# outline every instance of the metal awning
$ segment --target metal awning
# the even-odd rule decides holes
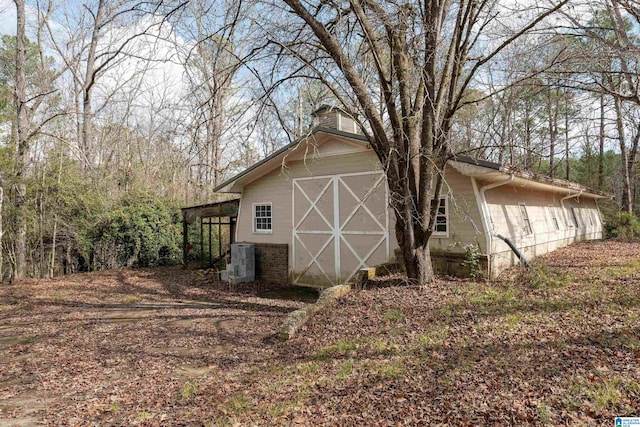
[[[227,217],[237,217],[239,208],[240,198],[229,200],[181,208],[184,217],[190,224],[194,222],[196,218]]]

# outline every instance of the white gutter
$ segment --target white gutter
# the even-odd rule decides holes
[[[478,190],[477,183],[474,177],[471,178],[473,187],[476,194],[486,234],[486,247],[488,267],[491,269],[490,257],[492,252],[492,239],[494,235],[493,227],[490,218],[490,214],[485,195],[486,191],[510,183],[515,179],[515,175],[512,173],[507,179],[497,182],[485,185]]]
[[[568,229],[568,224],[570,223],[566,209],[564,205],[564,201],[573,198],[578,197],[583,194],[583,190],[581,190],[577,193],[570,193],[566,196],[560,199],[560,203],[563,211],[563,214],[565,218],[565,229]]]

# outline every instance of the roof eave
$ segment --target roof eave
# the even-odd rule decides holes
[[[282,157],[291,151],[295,150],[299,144],[305,141],[319,133],[323,133],[351,139],[362,142],[369,142],[365,136],[342,131],[336,129],[318,126],[310,130],[308,134],[298,138],[289,144],[285,146],[231,178],[214,188],[212,192],[225,193],[242,193],[242,185],[238,185],[240,180],[252,172],[280,157]]]
[[[570,181],[561,180],[521,171],[492,162],[482,161],[464,156],[459,156],[452,160],[455,169],[464,175],[476,178],[485,179],[491,179],[508,175],[514,175],[521,186],[525,186],[529,185],[539,187],[540,190],[554,191],[559,193],[576,192],[583,196],[598,199],[610,198],[610,195]]]

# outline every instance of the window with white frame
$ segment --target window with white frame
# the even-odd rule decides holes
[[[254,204],[253,214],[254,214],[253,222],[254,226],[254,233],[272,233],[272,207],[271,203],[263,203],[261,204]]]
[[[571,218],[573,223],[573,225],[575,228],[579,228],[579,223],[576,210],[574,207],[570,207]]]
[[[548,211],[552,226],[555,231],[559,231],[560,229],[558,220],[556,210],[554,206],[548,206]]]
[[[524,230],[527,235],[533,234],[533,232],[530,220],[528,214],[526,206],[524,203],[520,203],[519,206],[520,212]]]
[[[448,198],[446,197],[441,198],[435,220],[436,220],[433,236],[448,236]]]

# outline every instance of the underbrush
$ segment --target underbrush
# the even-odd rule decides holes
[[[605,232],[607,238],[614,238],[629,241],[636,241],[640,240],[640,221],[637,216],[629,212],[622,212],[615,216],[605,224]]]
[[[530,268],[521,268],[520,273],[516,278],[515,282],[519,285],[535,289],[543,289],[548,288],[552,289],[566,287],[570,282],[569,273],[553,269],[541,262],[534,262]]]

